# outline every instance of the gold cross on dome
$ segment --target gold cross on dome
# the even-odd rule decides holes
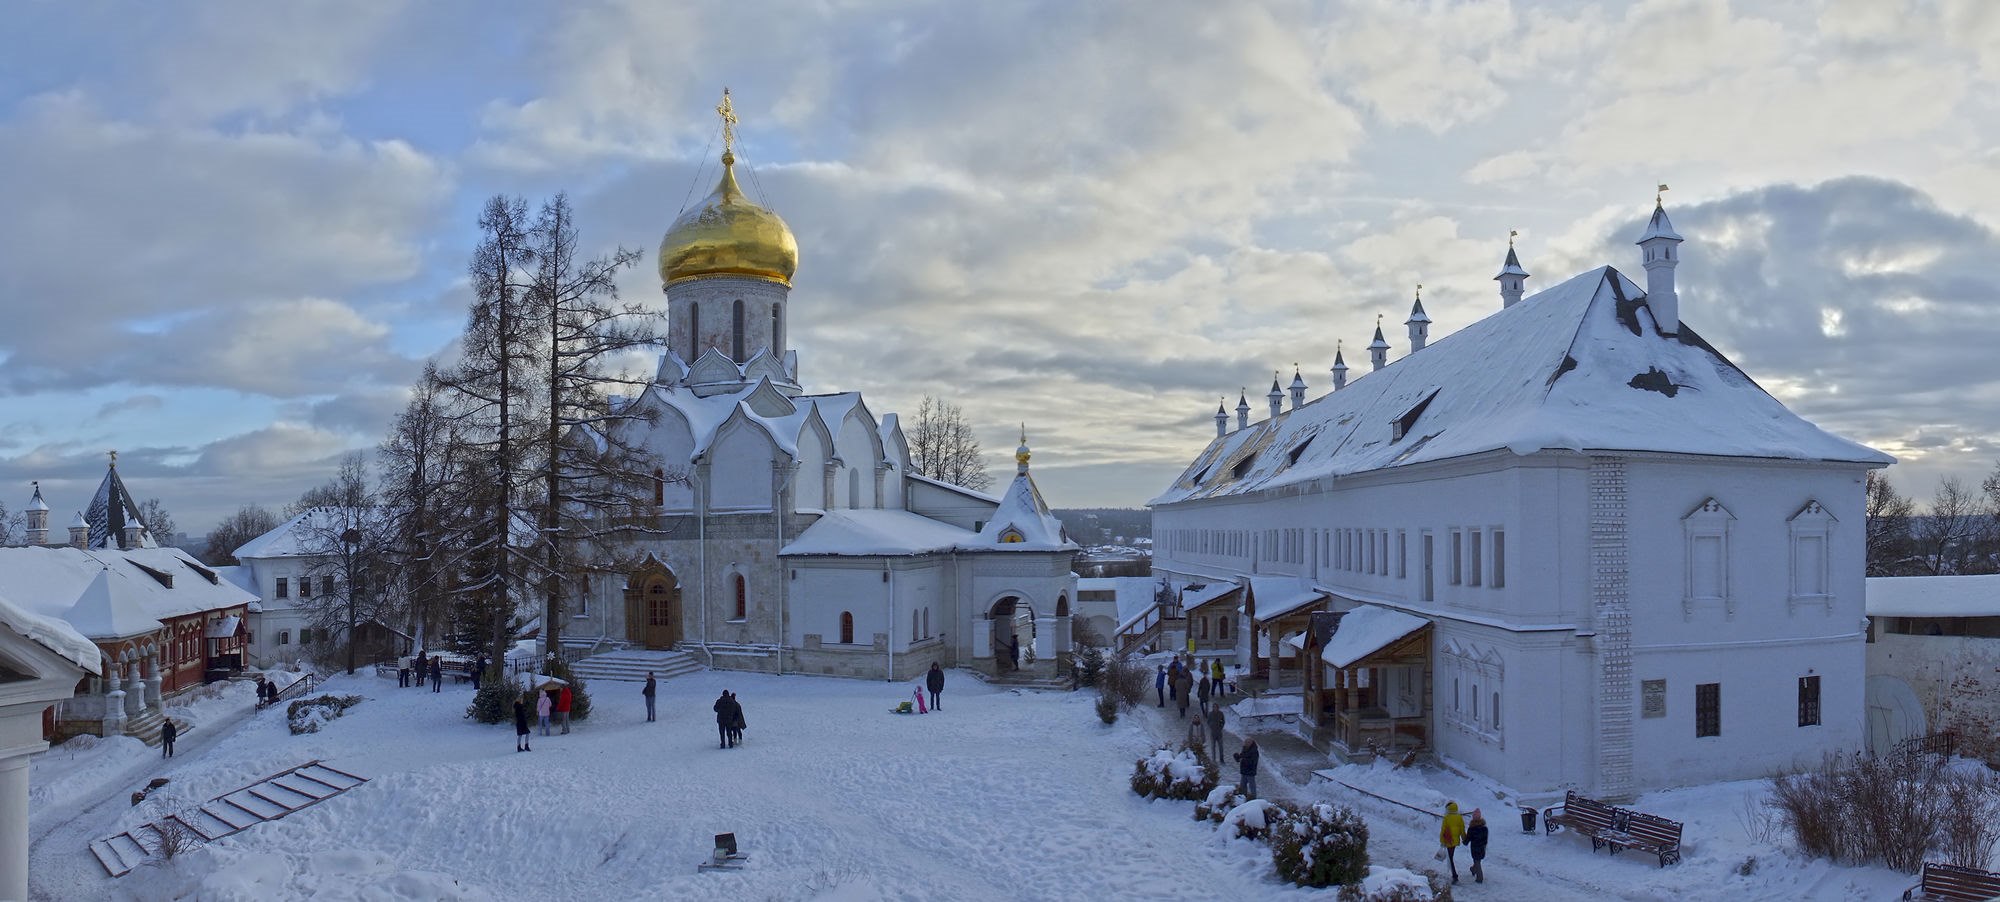
[[[722,126],[724,145],[724,153],[730,153],[732,149],[736,126],[738,119],[734,112],[729,90],[726,86],[723,91],[722,99],[716,109],[722,121]]]

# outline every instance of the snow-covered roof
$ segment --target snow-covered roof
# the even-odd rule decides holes
[[[1872,617],[1985,617],[2000,616],[2000,574],[1990,575],[1918,576],[1906,577],[1873,577],[1865,579],[1865,613]]]
[[[971,531],[906,511],[891,509],[843,509],[827,511],[795,540],[780,551],[784,555],[910,555],[949,550],[971,545],[977,538]]]
[[[1645,231],[1638,240],[1638,244],[1656,238],[1665,238],[1677,241],[1685,240],[1674,229],[1662,205],[1656,204],[1656,209],[1649,222]]]
[[[998,506],[980,533],[981,540],[1001,550],[1024,551],[1041,551],[1075,549],[1081,547],[1068,539],[1060,520],[1052,514],[1024,466],[1001,496]]]
[[[976,500],[991,504],[998,505],[1001,499],[997,496],[912,472],[906,474],[909,479],[932,486]]]
[[[1889,456],[1828,433],[1792,413],[1688,328],[1685,320],[1677,337],[1658,334],[1638,286],[1609,266],[1591,270],[1481,319],[1423,349],[1291,411],[1216,438],[1152,505],[1247,493],[1314,480],[1504,449],[1520,456],[1546,450],[1652,451],[1727,456],[1840,461],[1879,466],[1894,462]]]
[[[66,621],[33,613],[0,595],[0,625],[47,649],[51,652],[76,664],[92,675],[101,671],[102,656],[96,645]]]
[[[116,550],[88,550],[62,546],[0,548],[0,592],[31,613],[68,620],[67,614],[102,572],[108,570],[123,580],[117,592],[130,595],[147,618],[159,620],[243,605],[256,600],[258,596],[175,547]],[[81,623],[68,621],[92,638],[112,638],[117,636],[93,631],[105,622]]]
[[[1152,577],[1138,576],[1108,577],[1078,578],[1077,583],[1078,596],[1087,591],[1112,591],[1118,618],[1121,623],[1128,618],[1145,612],[1155,605],[1158,584]]]
[[[1362,605],[1343,614],[1322,651],[1321,660],[1337,668],[1345,668],[1375,652],[1422,629],[1430,621],[1403,612],[1372,605]]]
[[[97,639],[116,639],[144,635],[158,630],[164,626],[160,620],[148,614],[141,599],[143,593],[131,583],[133,579],[104,566],[96,575],[68,610],[64,612],[63,619],[85,635]]]
[[[1509,275],[1528,276],[1529,274],[1520,263],[1514,247],[1510,244],[1506,258],[1500,271],[1493,279],[1498,280]]]
[[[1251,591],[1256,603],[1255,620],[1261,623],[1287,615],[1313,604],[1328,599],[1327,593],[1314,587],[1305,581],[1294,577],[1252,577],[1249,581]]]
[[[1183,591],[1181,602],[1184,611],[1191,611],[1236,592],[1241,587],[1231,582],[1216,582],[1203,585],[1199,588],[1190,588]]]
[[[137,515],[138,506],[127,490],[114,464],[109,467],[94,496],[83,516],[89,527],[87,545],[91,548],[117,548],[123,543],[122,534],[127,525],[141,525],[140,547],[157,547],[157,541],[140,521]]]
[[[327,553],[325,549],[316,547],[328,537],[336,535],[357,518],[350,518],[344,507],[313,507],[302,512],[269,531],[246,542],[231,553],[239,560],[264,559]],[[358,522],[376,524],[376,528],[386,528],[390,513],[386,508],[364,509]]]

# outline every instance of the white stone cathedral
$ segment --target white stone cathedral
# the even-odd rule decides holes
[[[1023,675],[1051,678],[1066,664],[1075,551],[1031,478],[1025,434],[1012,481],[998,497],[916,475],[897,416],[873,411],[858,392],[807,392],[786,325],[798,247],[779,215],[749,200],[737,184],[726,95],[721,179],[711,194],[672,223],[660,245],[658,267],[668,306],[669,342],[653,384],[623,408],[646,417],[619,421],[619,442],[645,450],[655,468],[654,531],[619,549],[644,561],[623,578],[593,580],[563,629],[566,644],[679,650],[714,668],[828,674],[897,680],[918,676],[933,663],[1011,675],[1016,645]]]
[[[1199,653],[1232,660],[1299,694],[1312,736],[1344,751],[1422,745],[1526,793],[1579,791],[1619,798],[1653,787],[1757,777],[1863,747],[1864,475],[1891,458],[1820,429],[1789,411],[1683,320],[1674,281],[1683,240],[1659,205],[1638,242],[1645,287],[1606,265],[1524,298],[1525,271],[1510,244],[1494,311],[1433,343],[1420,300],[1407,321],[1411,354],[1392,363],[1379,325],[1371,341],[1371,371],[1351,381],[1337,359],[1331,392],[1307,402],[1304,381],[1294,378],[1288,410],[1274,381],[1268,417],[1252,423],[1246,396],[1232,428],[1226,410],[1216,410],[1216,435],[1154,502],[1155,571],[1179,590]]]

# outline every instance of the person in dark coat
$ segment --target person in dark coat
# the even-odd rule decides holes
[[[729,743],[732,748],[741,744],[743,732],[746,725],[743,709],[739,698],[731,693],[730,698],[731,725],[729,732]]]
[[[480,689],[483,673],[487,667],[487,659],[482,655],[477,660],[471,675],[471,681],[472,689],[476,692]]]
[[[930,698],[930,706],[933,711],[941,709],[940,695],[944,685],[944,675],[939,664],[934,661],[926,676],[926,685]]]
[[[1159,665],[1156,675],[1156,692],[1158,696],[1158,702],[1157,707],[1164,707],[1166,689],[1169,680],[1169,676],[1165,665]]]
[[[531,734],[529,725],[527,705],[523,699],[517,698],[513,704],[515,726],[517,735],[517,752],[531,750],[530,743]]]
[[[1009,652],[1011,665],[1012,669],[1018,670],[1020,666],[1020,648],[1018,639],[1018,635],[1010,636],[1009,647]]]
[[[162,739],[163,758],[170,758],[174,756],[174,746],[178,733],[178,729],[171,719],[166,719],[163,724],[161,735]]]
[[[1469,825],[1464,836],[1472,859],[1471,871],[1476,883],[1483,883],[1483,862],[1489,837],[1489,829],[1480,809],[1474,809],[1471,813]]]
[[[1176,672],[1171,681],[1171,685],[1179,704],[1179,713],[1184,719],[1187,715],[1187,710],[1191,702],[1191,688],[1192,678],[1189,670],[1183,667]]]
[[[266,704],[276,704],[279,699],[279,691],[274,681],[262,680],[260,687],[260,692],[262,696],[262,701]]]
[[[732,697],[728,690],[724,690],[712,707],[716,715],[719,739],[719,748],[729,748],[730,733],[734,725],[735,713],[732,709]]]
[[[425,650],[419,649],[412,657],[410,661],[413,673],[413,681],[409,685],[421,688],[424,682],[428,658]]]
[[[1240,784],[1239,788],[1248,800],[1257,798],[1256,779],[1260,753],[1254,739],[1245,736],[1240,750],[1233,755],[1239,764]]]
[[[430,663],[430,676],[432,683],[432,691],[435,693],[441,692],[441,688],[443,672],[441,658],[440,656],[432,656]]]
[[[1216,704],[1210,706],[1207,710],[1205,717],[1209,731],[1214,758],[1220,758],[1224,748],[1224,733],[1225,719],[1219,699]]]
[[[656,699],[656,680],[653,673],[649,671],[642,692],[645,701],[646,715],[646,722],[653,722],[657,719],[655,705]]]
[[[1205,667],[1196,667],[1202,674],[1197,689],[1197,695],[1201,711],[1205,714],[1209,709],[1210,702],[1214,684]]]

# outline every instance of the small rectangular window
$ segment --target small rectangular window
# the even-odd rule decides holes
[[[1462,532],[1453,529],[1450,533],[1450,555],[1448,579],[1450,585],[1461,585],[1463,539]]]
[[[289,645],[291,642],[291,635],[289,630],[281,630],[278,632],[277,645]]]
[[[284,599],[289,597],[289,581],[287,577],[278,577],[275,581],[275,588],[274,597],[278,599]]]
[[[1427,602],[1435,600],[1434,587],[1434,571],[1435,567],[1434,552],[1434,536],[1427,532],[1421,535],[1421,560],[1422,599]]]
[[[321,577],[321,594],[330,596],[335,594],[335,578],[329,574]]]
[[[1817,675],[1800,677],[1798,691],[1798,725],[1802,727],[1821,724],[1820,695],[1820,685],[1821,677]]]
[[[1407,534],[1405,530],[1397,530],[1397,547],[1396,554],[1398,579],[1407,578]]]
[[[1468,583],[1473,586],[1481,586],[1483,577],[1482,556],[1482,533],[1478,530],[1471,530],[1468,537],[1470,557],[1468,572]]]
[[[1491,585],[1495,588],[1505,588],[1505,550],[1504,531],[1496,528],[1492,532],[1492,571],[1493,575]]]
[[[1696,737],[1720,736],[1720,683],[1707,683],[1696,685]]]

